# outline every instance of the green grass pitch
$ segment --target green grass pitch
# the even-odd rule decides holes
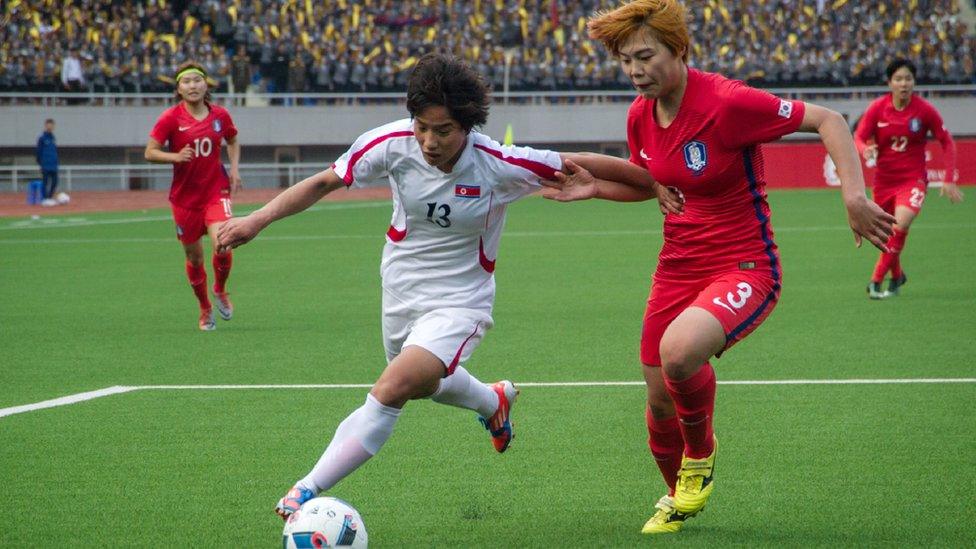
[[[714,493],[706,510],[677,535],[649,538],[638,533],[664,488],[645,442],[641,386],[526,386],[513,414],[517,436],[507,454],[496,455],[473,413],[424,402],[410,403],[383,452],[332,490],[362,511],[374,547],[727,546],[972,546],[976,541],[976,383],[718,386],[716,431],[721,441]],[[236,317],[209,334],[196,330],[196,308],[167,211],[75,216],[47,222],[0,218],[0,409],[118,385],[308,384],[372,383],[384,366],[379,324],[379,256],[391,211],[388,203],[330,203],[276,224],[236,254],[230,284]],[[75,546],[280,546],[281,521],[271,511],[278,497],[313,465],[339,422],[364,399],[366,389],[146,389],[0,418],[0,548],[70,543]],[[870,303],[863,291],[878,253],[869,246],[856,250],[836,191],[773,191],[770,200],[785,273],[782,300],[764,326],[715,363],[719,380],[976,378],[976,195],[954,206],[932,192],[902,255],[909,282],[898,299]],[[495,326],[468,364],[483,381],[561,382],[640,381],[637,351],[641,316],[660,241],[661,217],[653,204],[581,203],[562,205],[531,198],[512,205],[498,260]]]

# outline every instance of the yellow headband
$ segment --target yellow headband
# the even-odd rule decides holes
[[[176,82],[178,83],[182,77],[188,74],[198,74],[206,80],[206,75],[203,71],[199,69],[194,67],[190,67],[179,72],[176,76]]]

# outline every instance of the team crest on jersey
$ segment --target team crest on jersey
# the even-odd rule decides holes
[[[455,196],[462,198],[480,198],[480,185],[467,185],[457,184],[455,187]]]
[[[683,150],[686,166],[693,171],[696,176],[701,174],[707,164],[707,152],[706,147],[702,142],[696,141],[691,141],[684,146]]]
[[[793,105],[792,101],[784,100],[780,100],[780,103],[778,111],[778,116],[789,119],[792,115],[793,109]]]
[[[922,124],[920,118],[911,118],[909,121],[909,128],[911,132],[916,133],[921,129]]]
[[[214,132],[220,133],[222,127],[221,123],[219,119],[215,119],[212,125]]]

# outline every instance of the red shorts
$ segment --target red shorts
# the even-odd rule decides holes
[[[899,206],[910,208],[916,215],[920,212],[926,195],[927,184],[923,179],[908,181],[900,184],[879,186],[876,184],[872,192],[874,201],[887,213],[894,214],[895,208]]]
[[[721,324],[726,335],[726,344],[722,351],[726,350],[755,330],[769,315],[777,303],[781,286],[769,270],[748,269],[731,271],[696,281],[660,280],[656,276],[648,301],[643,324],[640,353],[641,362],[648,366],[661,366],[660,345],[663,334],[672,321],[688,307],[698,307],[709,311]]]
[[[232,217],[231,200],[227,195],[219,197],[202,209],[190,209],[171,204],[173,216],[176,226],[176,236],[182,244],[191,244],[197,242],[207,231],[207,227],[212,224],[225,221]]]

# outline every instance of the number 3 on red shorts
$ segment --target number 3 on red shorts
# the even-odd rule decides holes
[[[735,295],[731,292],[726,293],[726,299],[727,303],[723,302],[721,298],[717,297],[713,299],[713,303],[726,309],[734,314],[745,305],[748,299],[753,293],[752,287],[747,282],[741,282],[737,284],[737,291]]]

